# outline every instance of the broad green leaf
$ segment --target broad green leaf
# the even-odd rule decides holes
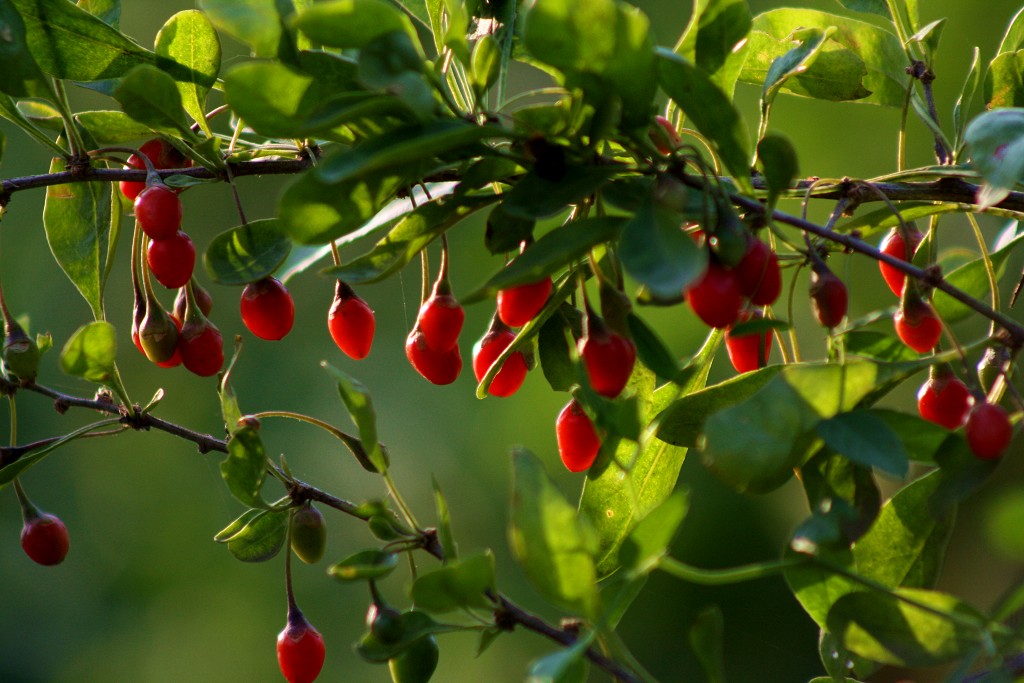
[[[709,77],[693,65],[663,48],[658,48],[659,80],[662,88],[687,116],[701,133],[712,142],[719,156],[740,189],[748,194],[753,192],[750,176],[751,146],[750,137],[744,121],[729,99]]]
[[[990,63],[983,83],[985,104],[987,110],[1008,107],[1019,107],[1024,106],[1024,82],[1021,71],[1024,66],[1024,50],[1016,52],[1010,52],[999,54]]]
[[[424,612],[417,610],[411,610],[400,614],[397,630],[401,637],[394,641],[384,642],[371,632],[366,633],[355,645],[356,653],[367,662],[384,663],[407,650],[419,640],[432,634],[440,634],[456,631],[465,630],[465,626],[454,626],[437,623]]]
[[[515,449],[513,453],[513,494],[509,536],[512,552],[535,588],[549,600],[585,617],[592,618],[598,613],[597,573],[595,569],[593,532],[584,523],[547,475],[537,457],[525,449]]]
[[[341,581],[357,581],[377,579],[385,577],[397,567],[399,558],[398,554],[384,550],[372,549],[356,553],[330,567],[327,571],[329,575]]]
[[[286,259],[293,244],[281,230],[277,219],[263,219],[230,229],[216,236],[210,243],[202,259],[207,272],[213,281],[225,285],[241,285],[258,280],[273,273]]]
[[[108,110],[82,112],[75,115],[75,119],[87,132],[94,139],[99,143],[106,144],[118,144],[150,137],[153,131],[147,126],[135,121],[122,111]]]
[[[816,428],[817,433],[829,448],[866,467],[873,467],[898,477],[905,477],[909,467],[908,456],[899,438],[882,419],[866,410],[856,410],[851,412],[839,414],[818,424]]]
[[[0,490],[6,487],[26,470],[35,465],[59,448],[74,440],[91,432],[110,427],[120,422],[119,417],[84,426],[67,434],[53,442],[24,454],[12,462],[8,462],[4,454],[0,454]]]
[[[794,47],[788,36],[777,38],[762,31],[752,31],[747,48],[748,58],[741,76],[743,81],[762,86],[770,81],[770,75],[774,67],[785,66],[804,57],[810,65],[806,71],[799,71],[776,83],[776,91],[830,101],[855,101],[864,99],[872,93],[863,85],[868,72],[862,60],[854,53],[833,40],[813,41]],[[804,33],[821,29],[807,29]]]
[[[239,531],[222,542],[226,542],[228,549],[235,558],[245,562],[261,562],[271,559],[279,553],[286,540],[289,511],[276,511],[262,510],[247,521]]]
[[[346,373],[325,362],[321,364],[338,384],[338,391],[352,419],[359,431],[360,440],[370,462],[382,473],[387,471],[388,463],[377,436],[376,419],[376,413],[369,393],[365,386]]]
[[[565,648],[541,657],[530,663],[525,683],[586,683],[588,678],[589,664],[584,655],[591,641],[591,638],[580,638],[573,644]]]
[[[677,214],[659,208],[653,200],[644,204],[623,227],[619,243],[618,254],[626,271],[641,284],[646,286],[656,297],[670,297],[678,295],[689,284],[701,276],[707,269],[707,251],[698,247],[691,237],[682,230]]]
[[[795,148],[787,137],[777,133],[769,133],[760,140],[757,146],[757,154],[769,193],[768,198],[769,207],[775,206],[780,195],[789,189],[799,174],[798,160]]]
[[[990,285],[983,258],[978,258],[955,269],[945,275],[946,282],[958,288],[974,298],[984,300],[990,296]],[[975,315],[975,311],[942,291],[936,290],[933,299],[933,307],[946,324],[955,323]],[[1000,249],[989,256],[998,281],[1005,271],[1009,258],[1024,239],[1024,234],[1016,237]]]
[[[964,140],[970,153],[971,162],[984,181],[976,200],[981,209],[992,207],[1006,197],[1024,175],[1024,108],[1006,108],[987,111],[971,120],[964,133]]]
[[[613,172],[608,168],[569,166],[564,174],[556,179],[543,178],[535,172],[528,173],[516,183],[512,189],[504,195],[502,206],[504,211],[511,216],[526,219],[536,219],[548,217],[563,211],[601,189],[613,177]]]
[[[57,78],[79,81],[95,81],[121,77],[135,66],[154,63],[156,59],[154,55],[108,24],[67,0],[10,0],[24,19],[29,49],[43,71]]]
[[[892,15],[886,0],[836,0],[842,5],[848,9],[858,12],[876,14],[892,21]]]
[[[342,48],[360,48],[374,40],[389,33],[401,31],[418,43],[415,30],[409,19],[392,4],[383,0],[331,0],[317,4],[300,12],[293,21],[295,27],[307,34],[311,39],[326,46]]]
[[[106,321],[95,321],[79,328],[66,343],[61,353],[60,360],[61,369],[67,374],[90,381],[105,384],[115,381],[117,371],[115,366],[116,346],[116,335],[114,327]]]
[[[323,272],[353,284],[379,281],[399,271],[432,241],[446,230],[476,211],[496,201],[499,197],[493,195],[449,197],[422,204],[398,222],[396,226],[366,254],[342,265],[327,268]]]
[[[830,632],[822,629],[820,633],[818,646],[819,656],[824,667],[829,676],[813,679],[808,683],[861,683],[848,675],[858,679],[865,678],[875,672],[881,666],[847,651]]]
[[[697,0],[688,24],[674,50],[681,57],[693,63],[712,77],[720,72],[738,51],[737,47],[746,37],[753,19],[746,0]],[[735,78],[733,74],[733,83],[717,83],[725,93],[731,94]]]
[[[864,329],[865,330],[852,330],[847,333],[847,354],[881,362],[890,362],[911,361],[920,358],[919,354],[905,345],[891,333]]]
[[[940,466],[941,480],[936,486],[929,503],[932,513],[937,516],[947,515],[954,510],[956,504],[974,492],[990,478],[999,464],[999,460],[983,460],[975,457],[962,435],[953,433],[949,435],[935,455],[935,462]]]
[[[838,547],[844,549],[863,536],[878,517],[882,503],[882,496],[870,468],[861,465],[823,446],[800,469],[800,477],[812,515],[802,523],[794,534],[791,544],[795,544],[805,552]]]
[[[787,37],[787,41],[800,40],[799,44],[773,60],[767,70],[762,89],[762,111],[764,116],[786,81],[803,73],[810,69],[822,51],[831,35],[836,32],[836,28],[831,26],[825,29],[809,28],[795,31]]]
[[[30,121],[20,110],[13,99],[9,96],[0,92],[0,116],[12,122],[38,142],[52,152],[62,156],[68,155],[68,151],[61,145],[59,139],[56,143],[50,136]]]
[[[110,193],[105,183],[72,183],[47,187],[43,215],[43,222],[51,252],[58,263],[89,305],[96,320],[104,317],[103,293],[105,284],[105,265],[109,241],[109,230],[111,214]],[[62,159],[54,158],[50,166],[50,173],[64,172],[66,165]]]
[[[949,431],[942,427],[912,414],[877,408],[872,408],[868,412],[885,422],[901,442],[909,458],[918,462],[931,464],[935,462],[935,456],[949,435]]]
[[[622,568],[633,578],[648,573],[656,568],[659,561],[668,551],[671,543],[688,511],[689,501],[685,492],[677,491],[644,516],[636,525],[623,542],[619,555]]]
[[[828,627],[846,649],[874,661],[898,666],[915,667],[931,666],[956,659],[981,646],[988,638],[985,632],[986,618],[975,609],[948,594],[918,589],[899,589],[893,594],[870,592],[856,592],[841,597],[829,612]]]
[[[260,493],[266,474],[267,459],[262,441],[257,431],[249,426],[234,431],[227,444],[228,452],[226,457],[220,464],[221,475],[232,494],[241,502],[249,507],[266,508],[267,504],[263,500]]]
[[[121,0],[78,0],[76,4],[81,8],[98,18],[115,29],[119,27],[121,12]]]
[[[494,605],[484,594],[489,591],[493,591],[495,587],[495,562],[493,554],[490,550],[451,562],[436,570],[420,575],[412,585],[411,594],[415,607],[430,612],[446,612],[463,608],[493,609]]]
[[[215,26],[250,47],[255,56],[260,57],[290,59],[296,49],[289,24],[294,14],[294,3],[290,0],[199,0],[199,6]]]
[[[437,519],[437,526],[438,540],[444,553],[444,562],[451,562],[458,559],[458,547],[454,537],[449,506],[437,480],[432,475],[432,481]]]
[[[40,69],[30,50],[24,22],[12,0],[0,0],[0,27],[4,38],[0,43],[0,72],[4,73],[0,81],[0,92],[13,97],[44,97],[52,100],[56,99],[49,81]]]
[[[511,263],[493,276],[484,284],[462,299],[467,304],[494,296],[498,290],[539,280],[558,271],[565,266],[582,257],[591,249],[599,244],[616,239],[622,228],[624,219],[617,217],[597,217],[570,222],[546,234]]]
[[[195,137],[186,121],[180,93],[175,80],[164,72],[152,66],[144,65],[131,70],[122,80],[114,92],[114,97],[121,105],[125,113],[133,119],[148,126],[155,131],[176,135],[184,135],[188,140]]]
[[[861,589],[860,585],[830,567],[821,567],[814,564],[800,564],[785,570],[785,579],[793,594],[806,612],[822,629],[827,629],[826,620],[830,609],[838,599],[847,594]],[[824,559],[834,567],[846,572],[853,571],[853,562],[851,552],[845,548],[832,549],[823,547],[814,549],[814,555],[820,559]],[[785,557],[791,559],[801,558],[803,554],[794,551],[792,545],[786,552]]]
[[[176,82],[184,108],[195,121],[199,123],[208,136],[212,136],[205,114],[205,103],[208,92],[216,82],[220,68],[221,48],[217,32],[207,16],[198,10],[186,10],[173,15],[164,25],[156,37],[155,50],[156,54],[178,63],[193,73],[196,79],[192,82]]]

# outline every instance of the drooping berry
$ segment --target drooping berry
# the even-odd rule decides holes
[[[770,305],[776,301],[781,292],[782,286],[781,272],[777,256],[765,242],[751,235],[748,239],[747,250],[734,270],[741,292],[749,298],[752,304],[759,306]]]
[[[203,317],[196,319],[189,317],[183,324],[179,339],[179,349],[183,363],[187,369],[197,375],[205,377],[217,374],[222,368],[224,361],[223,342],[221,333],[211,322]]]
[[[435,636],[428,635],[416,641],[398,655],[388,661],[389,669],[393,683],[428,683],[436,668],[439,657],[439,648]]]
[[[812,309],[815,317],[822,326],[831,329],[837,327],[845,317],[848,309],[848,292],[846,286],[832,271],[822,264],[816,264],[812,270],[810,280],[810,294]]]
[[[565,467],[572,472],[580,472],[590,468],[600,450],[601,440],[593,423],[577,401],[573,399],[561,411],[556,421],[556,438],[560,457]]]
[[[893,257],[906,261],[910,261],[925,235],[911,223],[907,232],[908,242],[899,228],[893,228],[883,240],[880,245],[880,251]],[[879,261],[879,267],[882,275],[887,285],[896,296],[902,296],[905,283],[905,273],[893,266]]]
[[[592,311],[588,310],[586,332],[578,343],[578,353],[584,365],[590,385],[598,394],[611,398],[617,397],[625,387],[633,371],[636,358],[636,347],[633,341],[608,328],[604,321]]]
[[[482,338],[473,347],[473,369],[477,382],[481,381],[497,358],[508,348],[516,336],[509,328],[496,319]],[[524,382],[528,369],[523,353],[515,350],[506,359],[488,387],[488,394],[498,397],[507,397],[515,393]]]
[[[937,344],[942,334],[942,324],[931,305],[922,299],[917,297],[903,300],[894,316],[894,326],[898,336],[907,346],[919,353],[925,353],[931,351]]]
[[[200,310],[205,316],[209,316],[212,310],[213,302],[212,298],[208,291],[199,285],[197,281],[193,278],[190,282],[195,300]],[[185,311],[187,299],[187,288],[183,287],[179,289],[174,302],[172,315],[180,321],[185,319]]]
[[[194,269],[196,255],[194,244],[188,235],[184,231],[179,231],[171,238],[150,241],[147,251],[147,262],[152,273],[161,284],[169,289],[182,287],[190,280]]]
[[[420,308],[416,324],[423,334],[425,343],[433,350],[440,352],[447,351],[457,345],[459,335],[463,326],[465,314],[463,308],[451,293],[441,294],[435,289],[434,293],[424,302]]]
[[[429,348],[420,330],[415,329],[408,335],[405,348],[407,357],[414,369],[427,380],[436,385],[445,385],[453,383],[458,377],[462,368],[462,360],[460,351],[457,345],[447,351],[437,352]]]
[[[988,460],[999,458],[1005,451],[1013,437],[1013,429],[1006,411],[999,405],[986,402],[981,402],[974,405],[967,417],[965,435],[969,446],[973,454],[979,459]]]
[[[694,312],[709,326],[720,329],[726,328],[736,320],[743,306],[743,295],[734,272],[717,263],[712,261],[703,275],[686,290],[686,298]]]
[[[770,332],[764,330],[756,332],[751,332],[737,336],[732,333],[735,325],[728,328],[725,334],[725,343],[729,359],[737,372],[742,373],[751,371],[765,366],[768,360],[772,344]],[[737,324],[759,319],[763,317],[759,311],[744,311],[737,320]]]
[[[336,284],[334,299],[329,311],[327,321],[329,331],[334,342],[346,355],[355,360],[361,360],[369,354],[373,340],[375,328],[374,312],[365,301],[356,294],[349,285],[339,280]]]
[[[934,373],[920,388],[917,395],[917,402],[919,413],[922,418],[951,430],[957,429],[964,424],[973,403],[973,398],[967,386],[949,371],[942,373]]]
[[[179,334],[181,323],[171,317],[155,300],[147,306],[146,314],[138,330],[139,344],[141,349],[149,360],[162,367],[172,367],[181,363],[180,353],[178,347]]]
[[[325,658],[325,644],[322,636],[305,618],[301,611],[296,608],[289,610],[287,625],[277,638],[277,655],[280,669],[288,683],[312,683],[321,672]]]
[[[177,149],[160,139],[152,139],[143,144],[140,148],[141,152],[149,157],[155,168],[159,169],[192,167],[192,161],[180,153]],[[120,190],[127,199],[134,201],[137,197],[146,187],[146,183],[139,181],[121,181],[119,184]],[[127,160],[125,168],[144,170],[146,167],[143,159],[135,154],[131,154]]]
[[[497,295],[497,309],[500,320],[510,327],[520,327],[530,322],[543,308],[551,292],[552,282],[549,276],[535,282],[520,285],[499,291]]]
[[[267,340],[280,340],[291,331],[294,321],[294,303],[291,295],[285,286],[275,278],[268,276],[247,285],[243,291],[240,302],[241,317],[247,328],[257,337]]]
[[[69,536],[66,527],[58,517],[49,513],[39,513],[38,515],[26,518],[21,533],[21,544],[24,551],[32,560],[41,565],[50,566],[60,564],[65,558],[69,549]]]
[[[167,239],[172,237],[180,230],[182,218],[182,205],[177,193],[165,185],[160,184],[149,186],[139,194],[134,203],[134,213],[140,227],[147,236],[155,240]]]
[[[672,123],[665,116],[659,115],[654,118],[656,125],[651,127],[648,132],[649,137],[661,154],[668,155],[675,149],[682,145],[682,139],[678,131]]]
[[[315,564],[323,557],[326,547],[326,526],[323,514],[318,510],[311,503],[307,502],[293,511],[290,520],[289,535],[291,548],[300,559],[307,564]]]

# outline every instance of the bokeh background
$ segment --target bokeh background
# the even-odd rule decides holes
[[[23,477],[29,493],[42,508],[59,513],[71,531],[72,549],[65,563],[52,569],[33,565],[17,546],[21,519],[12,490],[0,491],[0,679],[3,683],[279,681],[273,643],[285,620],[283,556],[255,566],[238,562],[211,537],[242,511],[219,479],[219,454],[200,455],[191,445],[162,433],[127,433],[114,438],[81,441],[57,453]],[[565,473],[558,461],[552,423],[567,397],[551,392],[539,371],[531,373],[522,391],[510,399],[477,401],[469,367],[454,385],[434,388],[415,374],[404,358],[403,343],[418,306],[419,274],[415,265],[398,277],[360,291],[377,311],[377,340],[369,359],[356,364],[337,351],[324,328],[334,286],[314,268],[290,281],[297,308],[295,332],[279,343],[264,342],[248,337],[234,380],[244,412],[285,408],[347,425],[334,385],[317,364],[324,358],[359,377],[374,394],[382,438],[391,450],[396,481],[422,520],[432,520],[431,474],[448,495],[462,551],[495,550],[501,590],[550,619],[559,619],[528,585],[507,551],[506,532],[510,445],[521,444],[538,453],[570,499],[577,497],[583,478]],[[621,633],[640,661],[661,681],[703,681],[686,633],[696,614],[712,603],[724,611],[726,668],[729,681],[793,682],[823,673],[816,652],[817,631],[778,578],[712,591],[655,574],[622,623]],[[793,483],[765,497],[741,497],[715,482],[691,456],[679,481],[692,491],[692,507],[672,554],[695,564],[718,567],[775,557],[807,510],[800,489]],[[1017,442],[995,478],[963,507],[941,586],[985,608],[1022,574],[1021,449]],[[779,97],[772,126],[796,142],[803,175],[869,177],[895,170],[898,110]],[[18,192],[0,226],[0,271],[10,307],[30,314],[33,331],[50,331],[58,349],[90,312],[48,253],[41,222],[43,191]],[[364,586],[335,583],[323,573],[327,564],[376,543],[364,525],[328,510],[328,558],[317,566],[294,565],[297,601],[326,638],[329,657],[320,680],[371,683],[390,680],[385,667],[364,663],[352,652],[369,599]],[[109,318],[119,328],[120,366],[133,400],[144,402],[160,387],[167,392],[158,414],[203,432],[222,434],[214,380],[153,368],[131,347],[128,241],[124,240],[107,291]],[[932,0],[921,4],[922,23],[948,16],[936,69],[939,108],[946,126],[975,45],[990,60],[1020,0]],[[357,501],[384,495],[383,486],[320,432],[294,422],[266,420],[262,432],[270,454],[284,453],[295,474],[343,498]],[[479,659],[473,633],[445,636],[436,680],[446,683],[521,681],[529,661],[554,648],[535,634],[504,635]],[[201,250],[214,235],[240,222],[226,185],[191,188],[184,196],[185,226]],[[455,293],[469,291],[502,265],[482,250],[483,224],[476,219],[451,231]],[[18,398],[19,443],[66,432],[91,419],[77,410],[58,417],[46,399],[25,391]],[[853,317],[893,302],[872,263],[839,257],[833,265],[850,284]],[[164,0],[125,1],[122,29],[147,45],[170,15],[195,3]],[[693,353],[706,331],[686,309],[644,311],[680,358]],[[2,120],[8,140],[0,171],[4,178],[46,172],[49,154]],[[635,3],[649,13],[659,43],[672,44],[688,20],[690,3],[653,0]],[[238,184],[249,219],[273,216],[285,180],[244,178]],[[213,318],[227,339],[244,332],[237,309],[238,289],[214,286],[198,271],[215,298]],[[802,296],[807,281],[799,281],[795,318],[811,355],[825,348]],[[44,359],[40,382],[70,393],[89,395],[92,387],[59,373],[54,352]],[[492,309],[483,304],[468,308],[463,357],[485,328]],[[929,164],[930,141],[922,124],[910,121],[910,164]],[[400,570],[382,586],[387,599],[407,605],[408,573]],[[759,88],[740,85],[736,101],[755,126]],[[969,244],[967,222],[943,221],[944,240]],[[912,412],[916,382],[889,398],[890,404]],[[79,107],[116,108],[91,92],[73,92]],[[225,68],[243,58],[243,49],[225,37]],[[839,3],[822,1],[788,3],[840,12]],[[0,438],[8,439],[8,405],[0,406]],[[722,354],[711,379],[733,373]],[[968,338],[985,330],[975,321],[957,329]],[[994,240],[1002,221],[984,221],[985,235]],[[940,672],[916,672],[916,681],[939,680]],[[751,0],[755,13],[781,3]],[[830,206],[812,208],[812,216],[823,220]],[[994,520],[1013,532],[993,534]],[[540,82],[526,73],[521,88]],[[348,247],[350,258],[368,245]],[[895,680],[895,672],[872,680]]]

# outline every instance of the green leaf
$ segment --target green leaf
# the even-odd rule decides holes
[[[364,660],[376,663],[383,663],[403,653],[421,639],[434,634],[441,634],[465,629],[465,627],[440,624],[436,622],[424,612],[416,610],[400,613],[397,630],[401,635],[399,640],[384,642],[371,632],[366,633],[360,641],[355,644],[356,653]]]
[[[216,534],[213,539],[215,542],[222,543],[226,542],[236,535],[251,521],[258,515],[261,515],[264,511],[257,509],[248,509],[226,527]]]
[[[892,227],[899,225],[901,216],[904,222],[919,220],[928,217],[962,210],[960,204],[948,202],[942,203],[909,201],[898,203],[899,216],[887,207],[863,213],[854,218],[840,224],[839,229],[843,232],[859,231],[864,238],[868,238]]]
[[[164,25],[156,37],[155,50],[157,54],[179,64],[194,74],[194,82],[176,82],[184,108],[195,121],[199,123],[208,136],[212,136],[205,114],[205,101],[208,93],[215,83],[220,70],[221,48],[217,32],[207,16],[198,10],[186,10],[173,15]]]
[[[382,0],[332,0],[319,3],[300,12],[293,21],[294,26],[305,33],[314,41],[327,46],[342,48],[360,48],[380,37],[396,31],[404,32],[416,42],[416,31],[409,19],[391,4]]]
[[[657,207],[653,200],[647,202],[624,225],[619,242],[618,254],[627,273],[647,288],[657,297],[676,297],[689,284],[701,276],[707,269],[707,250],[701,249],[681,228],[677,214]]]
[[[391,573],[398,565],[399,556],[395,553],[378,549],[371,549],[356,553],[339,562],[328,569],[328,575],[342,581],[352,581],[373,580],[385,577]]]
[[[38,463],[57,449],[80,437],[97,430],[107,428],[118,423],[120,418],[115,418],[84,426],[64,435],[56,441],[24,454],[12,463],[6,462],[4,456],[0,454],[0,491],[7,486],[25,471]]]
[[[637,358],[641,362],[659,377],[670,379],[674,378],[679,372],[679,364],[675,357],[653,329],[651,329],[643,319],[630,311],[626,320],[628,328],[637,349]]]
[[[501,49],[497,41],[492,34],[486,34],[479,39],[474,47],[471,60],[470,81],[478,99],[482,99],[486,93],[497,81],[501,66]]]
[[[121,77],[134,67],[143,64],[151,64],[156,60],[154,55],[114,28],[68,0],[10,0],[24,19],[29,49],[43,71],[57,78],[79,81],[95,81]]]
[[[986,618],[975,609],[948,594],[916,589],[899,589],[893,594],[857,592],[841,597],[829,612],[828,628],[847,650],[881,663],[910,667],[931,666],[956,659],[981,646],[987,639],[985,632]]]
[[[89,305],[96,320],[104,316],[103,294],[105,283],[105,265],[109,243],[109,230],[111,214],[110,192],[105,183],[72,183],[47,187],[43,215],[43,222],[51,252],[58,263]],[[50,167],[50,173],[62,172],[67,167],[62,159],[54,158]]]
[[[234,351],[226,369],[221,376],[218,388],[219,401],[226,431],[230,435],[236,432],[240,427],[239,422],[242,416],[237,397],[231,383],[231,379],[235,363],[236,363],[242,347],[237,338]]]
[[[221,475],[233,496],[248,507],[266,508],[267,504],[263,500],[260,493],[266,474],[267,460],[263,444],[258,432],[249,426],[234,431],[227,445],[228,453],[220,465]]]
[[[188,139],[196,138],[185,119],[181,96],[176,82],[171,76],[153,66],[143,65],[131,70],[123,79],[114,92],[114,97],[121,105],[125,113],[133,119],[148,126],[155,131],[176,135],[183,135]]]
[[[717,605],[712,605],[699,612],[689,630],[689,642],[703,669],[708,683],[724,683],[724,659],[723,650],[724,618],[720,609]]]
[[[79,328],[66,343],[61,353],[60,360],[61,370],[67,374],[93,382],[106,384],[116,381],[117,372],[115,364],[116,350],[116,334],[114,326],[105,321],[95,321]]]
[[[624,218],[607,216],[573,221],[547,233],[507,266],[494,275],[484,284],[462,299],[467,304],[493,297],[499,290],[536,281],[555,273],[568,264],[582,257],[596,245],[613,240],[619,235],[624,222]]]
[[[122,111],[106,110],[81,112],[75,115],[75,119],[87,132],[94,139],[99,143],[106,144],[119,144],[149,137],[153,134],[149,127],[133,120]]]
[[[975,46],[973,53],[971,64],[957,100],[954,107],[953,114],[955,137],[955,146],[958,151],[963,142],[964,133],[968,120],[968,116],[972,107],[981,75],[980,62],[980,50]]]
[[[436,479],[432,475],[432,481],[437,519],[438,540],[444,553],[444,562],[450,562],[458,559],[458,550],[453,531],[448,503]]]
[[[668,551],[671,543],[688,511],[689,502],[687,494],[678,490],[640,519],[623,543],[619,555],[622,568],[627,571],[630,579],[646,574],[654,570],[660,560]]]
[[[776,133],[769,133],[760,140],[757,146],[757,154],[769,192],[768,197],[768,203],[769,207],[775,206],[780,195],[789,189],[799,174],[798,161],[796,151],[794,147],[787,137]]]
[[[831,35],[835,33],[836,28],[831,26],[824,30],[812,28],[797,30],[787,37],[787,41],[800,40],[800,44],[792,48],[782,55],[773,59],[766,73],[762,91],[762,112],[766,112],[785,83],[791,78],[797,76],[811,68],[822,51]]]
[[[968,262],[946,274],[944,279],[951,285],[960,289],[973,298],[983,300],[990,296],[990,285],[983,257]],[[944,292],[937,290],[933,297],[933,307],[946,324],[955,323],[975,315],[975,311],[963,303],[953,298]],[[1004,274],[1009,258],[1024,239],[1024,235],[1019,235],[989,256],[998,281]]]
[[[323,361],[322,366],[335,380],[338,384],[338,391],[352,419],[359,431],[360,440],[370,462],[383,474],[387,471],[388,463],[377,436],[376,415],[370,394],[364,385],[342,371]]]
[[[279,553],[286,540],[289,511],[278,511],[262,510],[251,517],[237,533],[222,541],[227,543],[228,549],[235,558],[244,562],[261,562],[271,559]]]
[[[918,462],[931,464],[935,462],[934,457],[949,435],[948,431],[940,426],[914,415],[890,410],[874,408],[867,412],[881,419],[899,439],[909,458]]]
[[[56,98],[49,81],[40,69],[30,50],[24,21],[11,0],[0,0],[0,28],[3,32],[4,39],[0,44],[0,70],[5,75],[0,81],[0,92],[15,97],[41,97],[55,100]]]
[[[295,51],[294,39],[289,24],[294,14],[294,3],[290,0],[200,0],[199,5],[216,27],[249,46],[257,57],[289,59]]]
[[[751,143],[746,124],[729,99],[709,77],[693,65],[663,48],[658,48],[660,85],[704,136],[710,140],[741,191],[752,193],[753,189],[750,178]]]
[[[495,586],[495,561],[493,553],[489,550],[460,560],[450,562],[439,569],[420,575],[413,584],[411,594],[416,608],[431,612],[446,612],[462,608],[494,609],[494,605],[484,594],[489,591],[493,591]]]
[[[752,16],[746,0],[697,0],[689,22],[674,50],[676,54],[694,64],[712,77],[725,93],[731,95],[737,74],[745,55],[739,60],[735,58],[741,51],[736,48],[746,38],[752,24]],[[729,77],[732,82],[722,80],[722,72],[732,71]]]
[[[905,477],[909,467],[908,456],[900,440],[884,421],[867,410],[857,410],[847,413],[842,413],[819,423],[816,428],[817,433],[829,448],[866,467],[873,467],[898,477]]]
[[[516,182],[515,186],[505,195],[501,206],[508,215],[525,219],[537,219],[552,216],[577,203],[601,189],[615,175],[611,169],[589,166],[569,166],[564,175],[556,179],[543,178],[535,172],[528,173]]]
[[[886,0],[836,0],[842,5],[848,9],[864,13],[869,13],[878,15],[890,20],[892,20],[892,15]]]
[[[1024,80],[1022,80],[1021,70],[1024,66],[1024,50],[999,54],[990,63],[983,83],[985,103],[988,110],[1005,107],[1019,107],[1024,106]]]
[[[213,281],[225,285],[241,285],[258,280],[273,273],[286,259],[291,249],[292,242],[282,232],[277,219],[263,219],[233,228],[217,235],[210,243],[202,259],[207,272]]]
[[[576,338],[582,335],[581,328],[582,317],[578,310],[564,302],[543,324],[538,334],[538,352],[542,370],[547,381],[554,391],[568,391],[578,380],[578,373],[574,360],[574,351],[576,347]]]
[[[983,112],[969,123],[964,134],[964,140],[970,153],[972,164],[984,180],[982,187],[978,194],[977,200],[980,208],[984,209],[996,204],[1006,197],[1024,175],[1024,108],[1007,108]]]
[[[512,552],[534,586],[548,599],[575,613],[592,618],[597,614],[598,596],[596,586],[597,576],[593,557],[594,545],[593,535],[548,477],[536,456],[524,449],[515,449],[513,453],[513,489],[510,534]]]
[[[541,657],[530,663],[526,683],[585,683],[588,678],[589,664],[585,657],[586,650],[591,642],[591,638],[580,638],[573,644],[563,649]]]
[[[115,28],[119,27],[121,12],[121,0],[78,0],[76,4],[81,8],[100,19],[105,23]]]

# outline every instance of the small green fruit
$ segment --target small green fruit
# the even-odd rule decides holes
[[[388,662],[393,683],[428,683],[436,668],[439,656],[439,649],[436,639],[432,634],[415,642],[406,650]]]
[[[326,544],[326,530],[324,517],[312,504],[307,502],[301,507],[296,509],[292,514],[290,531],[291,547],[300,560],[308,564],[313,564],[319,561],[324,555]]]

